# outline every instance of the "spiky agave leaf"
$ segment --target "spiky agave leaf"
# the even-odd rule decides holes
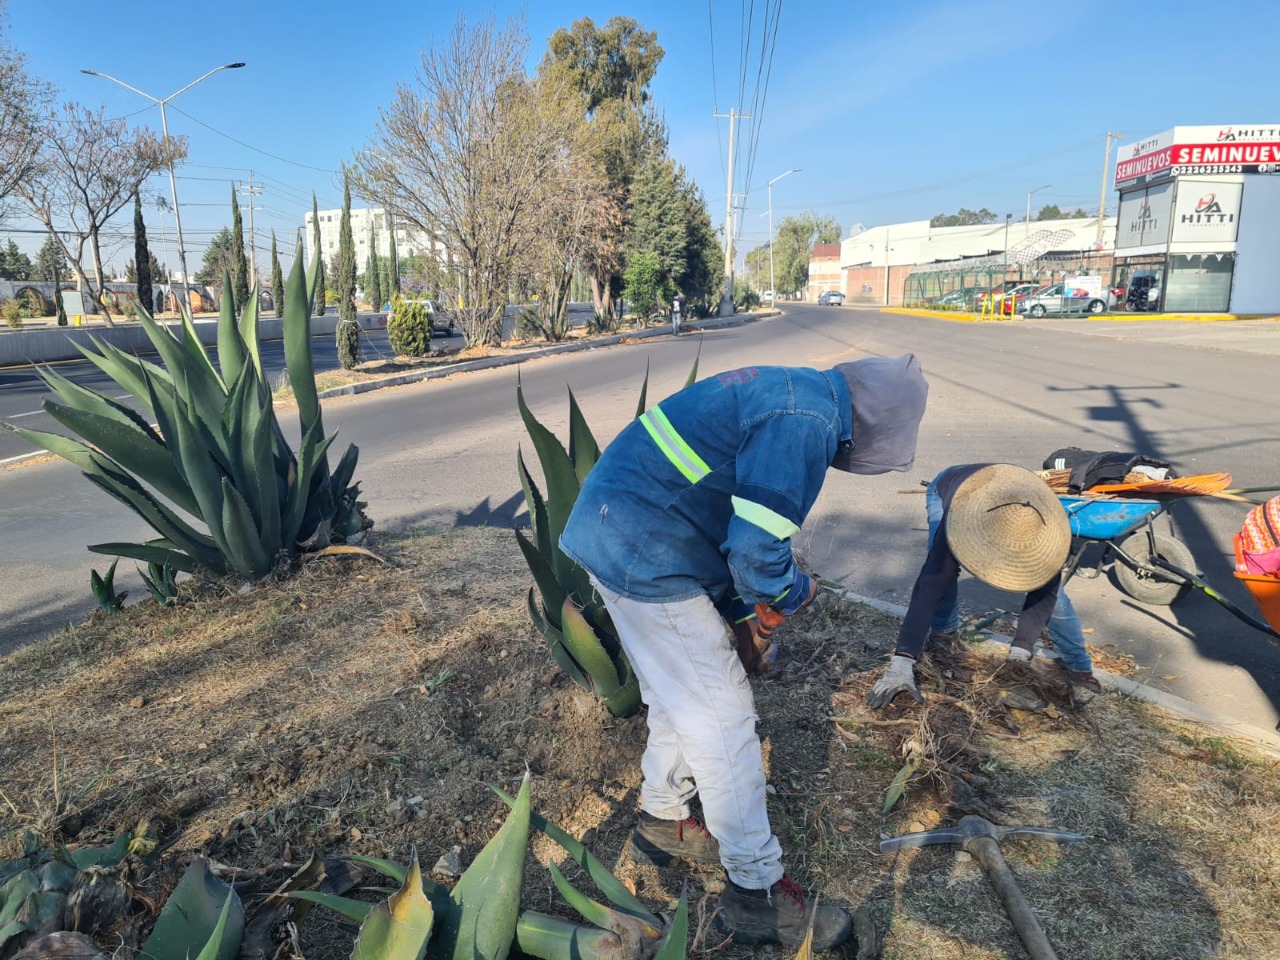
[[[450,893],[450,906],[440,918],[439,932],[430,942],[430,955],[437,960],[505,960],[515,935],[530,827],[530,779],[527,771],[507,820],[463,874]]]
[[[589,677],[596,692],[602,696],[612,695],[621,684],[617,668],[577,606],[570,597],[566,597],[561,609],[561,627],[565,644],[574,659]]]
[[[590,877],[596,886],[615,907],[629,915],[652,924],[660,922],[616,876],[578,840],[573,837],[562,828],[536,812],[530,811],[531,826],[543,833],[560,846]],[[490,789],[508,806],[514,806],[516,799],[496,785],[490,785]]]
[[[423,889],[416,845],[412,851],[410,864],[401,887],[387,899],[377,904],[368,914],[362,923],[353,954],[353,960],[420,960],[425,954],[435,918],[432,905]]]
[[[569,905],[590,923],[618,934],[626,942],[638,943],[657,940],[663,935],[660,924],[638,918],[598,903],[580,892],[567,881],[553,861],[548,866],[554,884]]]
[[[233,888],[209,873],[207,861],[198,858],[191,863],[179,884],[166,902],[154,927],[138,956],[147,960],[188,960],[197,950],[204,951],[218,927],[222,927],[221,941],[214,954],[203,960],[234,960],[243,934],[245,913]]]

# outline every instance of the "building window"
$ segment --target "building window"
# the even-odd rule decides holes
[[[1234,253],[1210,254],[1171,255],[1163,309],[1170,312],[1224,312],[1228,310],[1235,257]]]

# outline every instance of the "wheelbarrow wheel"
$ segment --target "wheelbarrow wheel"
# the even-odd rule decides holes
[[[1114,566],[1117,585],[1126,593],[1135,599],[1153,605],[1170,605],[1182,597],[1191,586],[1184,581],[1173,581],[1139,570],[1133,569],[1119,559]],[[1180,540],[1157,532],[1154,536],[1155,554],[1172,564],[1190,572],[1195,572],[1194,560],[1188,548]],[[1121,550],[1140,564],[1148,565],[1152,551],[1147,531],[1139,531],[1131,535],[1119,544]]]

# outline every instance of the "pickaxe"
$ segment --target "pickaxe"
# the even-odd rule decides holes
[[[1031,960],[1057,960],[1057,955],[1023,895],[1000,850],[999,843],[1008,837],[1036,837],[1061,841],[1072,841],[1088,839],[1083,835],[1049,828],[1022,826],[1002,826],[994,824],[980,816],[966,815],[955,827],[942,828],[883,839],[880,844],[880,852],[885,853],[931,845],[952,844],[959,846],[978,860],[1001,900],[1012,923],[1027,949]]]

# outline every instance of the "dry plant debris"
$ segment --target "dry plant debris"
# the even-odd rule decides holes
[[[505,811],[484,784],[514,786],[529,765],[536,809],[581,838],[646,900],[665,910],[691,876],[693,955],[784,957],[784,952],[725,945],[709,921],[723,880],[719,870],[640,867],[625,852],[637,805],[644,718],[618,720],[559,673],[526,618],[527,571],[509,531],[461,529],[370,540],[392,565],[337,558],[309,562],[297,576],[250,589],[184,586],[184,603],[170,609],[147,602],[91,620],[0,660],[0,856],[13,856],[25,828],[71,844],[100,842],[149,818],[173,877],[197,853],[248,876],[276,877],[311,854],[364,853],[406,860],[412,842],[428,864],[459,846],[464,866],[495,830]],[[864,698],[894,643],[897,620],[826,595],[782,637],[784,663],[776,675],[755,684],[769,775],[771,816],[793,877],[876,918],[887,958],[978,960],[1022,956],[1020,944],[978,867],[942,847],[882,857],[878,838],[947,823],[961,812],[980,812],[999,822],[1058,826],[1090,835],[1085,843],[1010,842],[1005,856],[1064,958],[1280,957],[1280,925],[1274,907],[1280,888],[1280,771],[1275,760],[1110,693],[1081,708],[1053,675],[997,676],[997,664],[958,646],[933,651],[920,673],[927,703],[898,702],[876,715]],[[327,951],[336,921],[312,910],[298,936],[309,959],[346,955]],[[525,905],[564,914],[542,863],[529,863]],[[883,798],[911,743],[922,760],[899,805],[882,814]],[[1045,707],[1009,700],[1017,688],[1029,688]],[[542,838],[532,845],[536,861],[559,856]]]

